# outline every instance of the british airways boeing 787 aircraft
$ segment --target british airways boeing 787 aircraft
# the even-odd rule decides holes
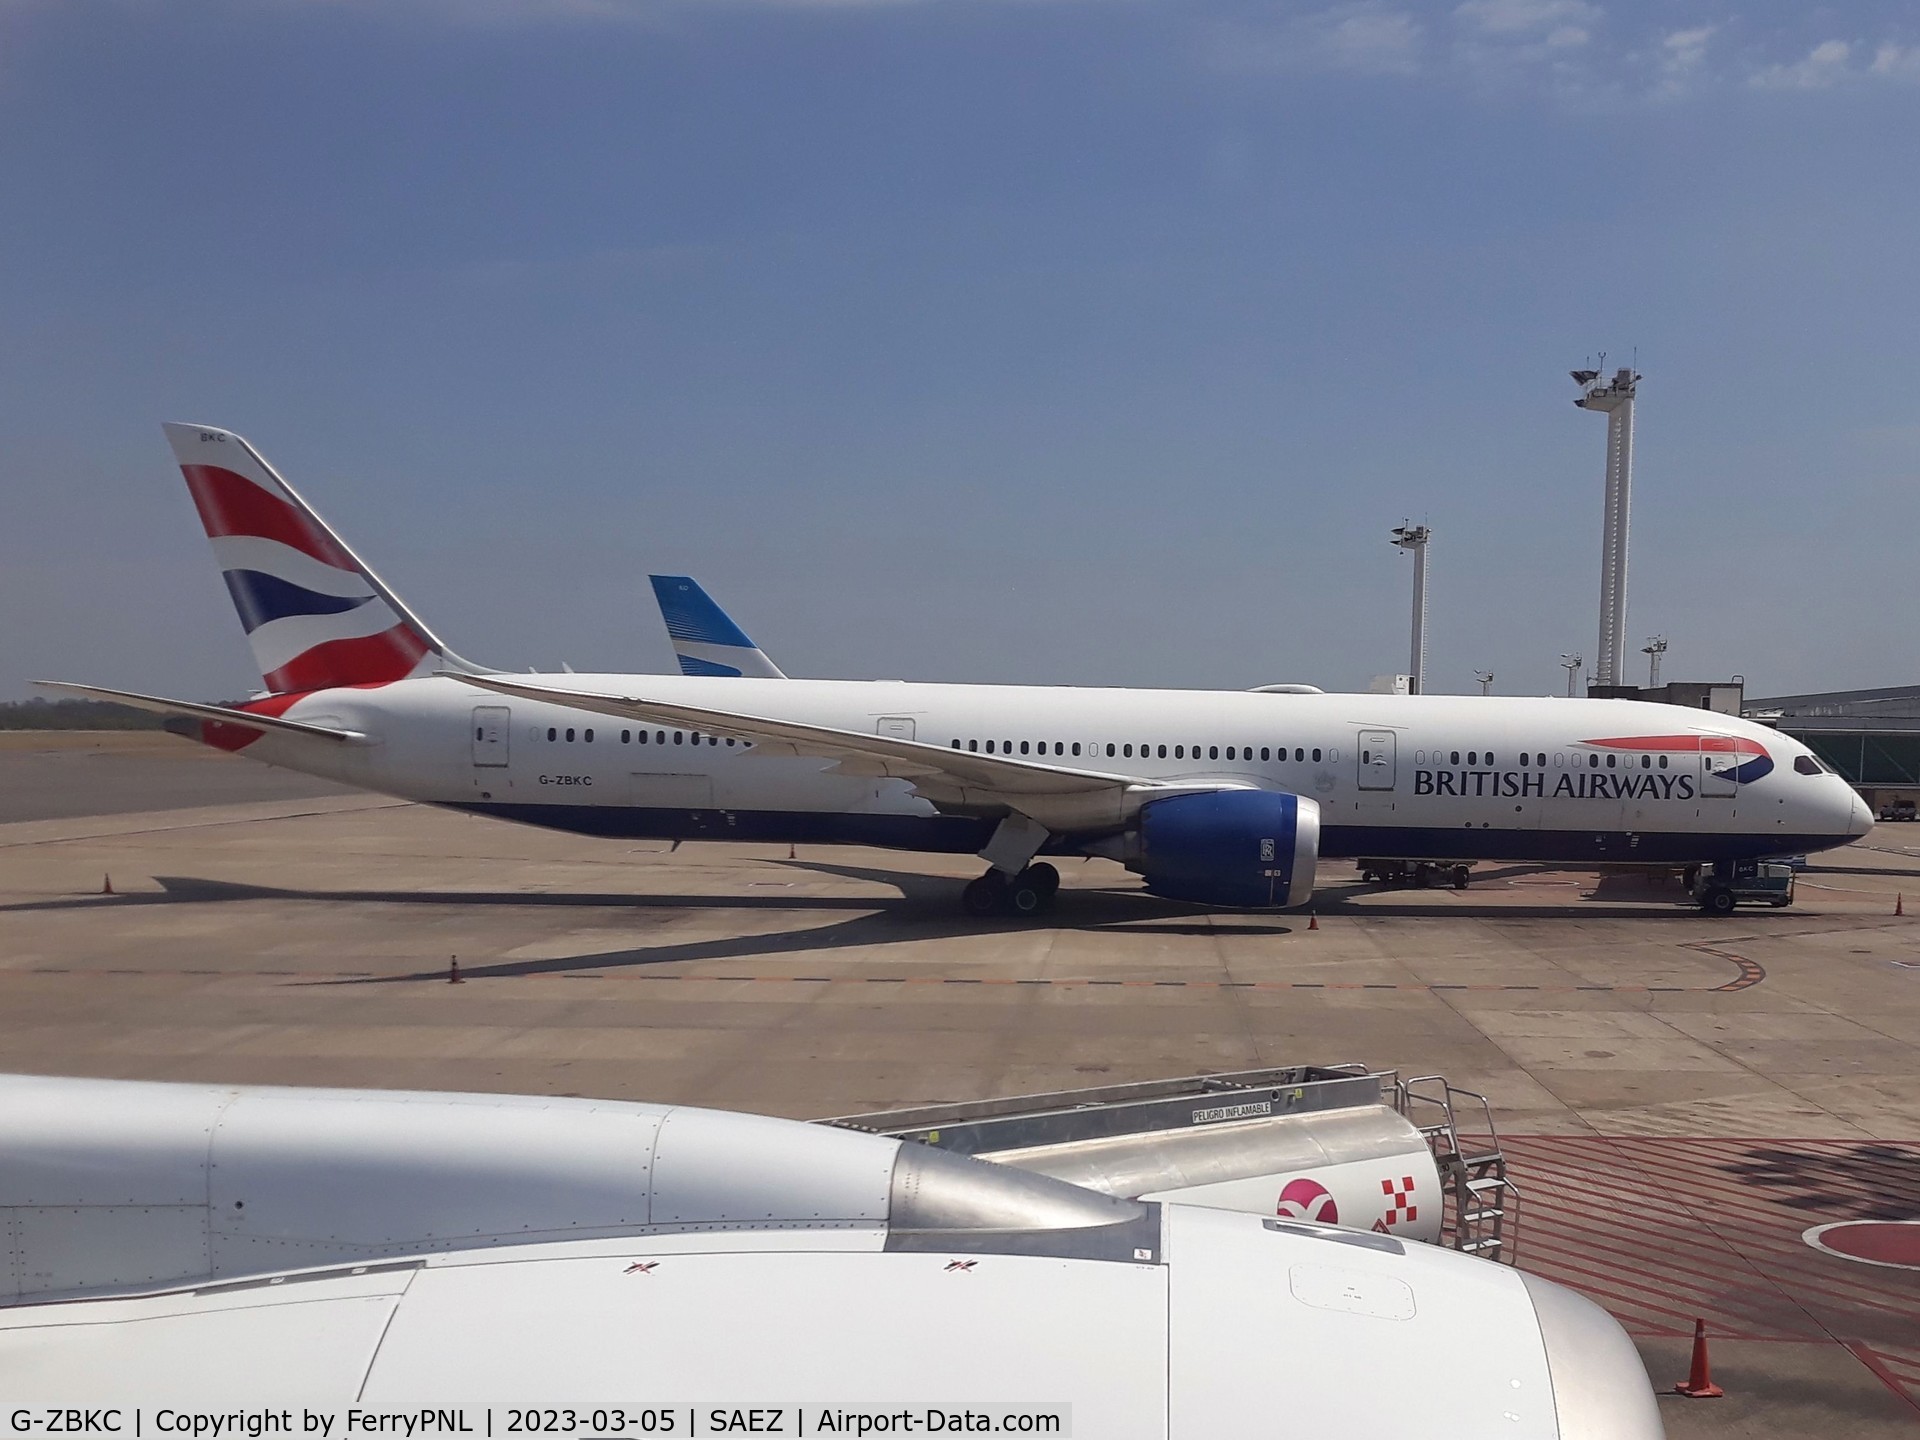
[[[963,892],[969,911],[1035,913],[1050,904],[1059,876],[1041,855],[1100,855],[1124,863],[1156,894],[1209,905],[1284,909],[1306,903],[1319,857],[1693,866],[1840,846],[1867,832],[1872,819],[1849,785],[1798,743],[1768,728],[1721,714],[1622,700],[1199,691],[812,680],[720,674],[508,676],[451,652],[242,437],[212,426],[165,426],[265,681],[264,695],[233,708],[75,685],[52,687],[160,711],[180,734],[270,763],[410,799],[587,835],[865,845],[979,855],[991,868]],[[719,651],[753,649],[731,634],[708,637]]]

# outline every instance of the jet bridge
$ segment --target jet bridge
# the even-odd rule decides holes
[[[1280,1067],[903,1109],[824,1121],[1048,1175],[1090,1189],[1129,1199],[1169,1200],[1366,1230],[1451,1246],[1486,1258],[1512,1261],[1519,1194],[1508,1175],[1485,1097],[1452,1086],[1436,1075],[1409,1079],[1357,1065]]]

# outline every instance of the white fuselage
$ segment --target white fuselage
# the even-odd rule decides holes
[[[1319,803],[1322,853],[1329,856],[1620,864],[1686,864],[1802,852],[1844,844],[1868,830],[1871,818],[1850,787],[1786,735],[1721,713],[1624,700],[1314,694],[568,674],[568,689],[803,723],[1159,781],[1225,782],[1299,794]],[[688,839],[843,842],[951,852],[978,851],[1004,811],[939,810],[902,779],[858,775],[828,759],[772,753],[743,739],[629,721],[546,702],[503,699],[446,676],[308,694],[284,712],[287,718],[364,732],[372,743],[346,746],[275,732],[244,747],[249,756],[382,792],[582,833]],[[1052,851],[1098,849],[1099,833],[1055,834]]]

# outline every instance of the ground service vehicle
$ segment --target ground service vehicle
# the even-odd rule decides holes
[[[1688,892],[1704,912],[1719,915],[1731,914],[1739,902],[1765,903],[1778,908],[1792,904],[1794,892],[1794,866],[1782,861],[1747,861],[1718,862],[1709,868],[1688,870]]]

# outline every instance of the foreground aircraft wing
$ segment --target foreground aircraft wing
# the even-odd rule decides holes
[[[258,731],[275,731],[299,734],[343,743],[364,742],[368,737],[361,732],[313,724],[216,705],[176,700],[114,689],[64,682],[34,681],[39,688],[122,705],[171,717],[245,727]]]
[[[689,676],[740,676],[783,679],[787,677],[691,576],[650,575],[650,581],[682,673]]]
[[[524,683],[503,676],[459,674],[449,677],[509,697],[554,703],[611,716],[751,740],[761,752],[836,758],[843,773],[902,778],[936,804],[1005,805],[1055,829],[1124,823],[1144,802],[1179,794],[1254,787],[1223,782],[1163,783],[1144,777],[964,751],[913,740],[721,710]]]

